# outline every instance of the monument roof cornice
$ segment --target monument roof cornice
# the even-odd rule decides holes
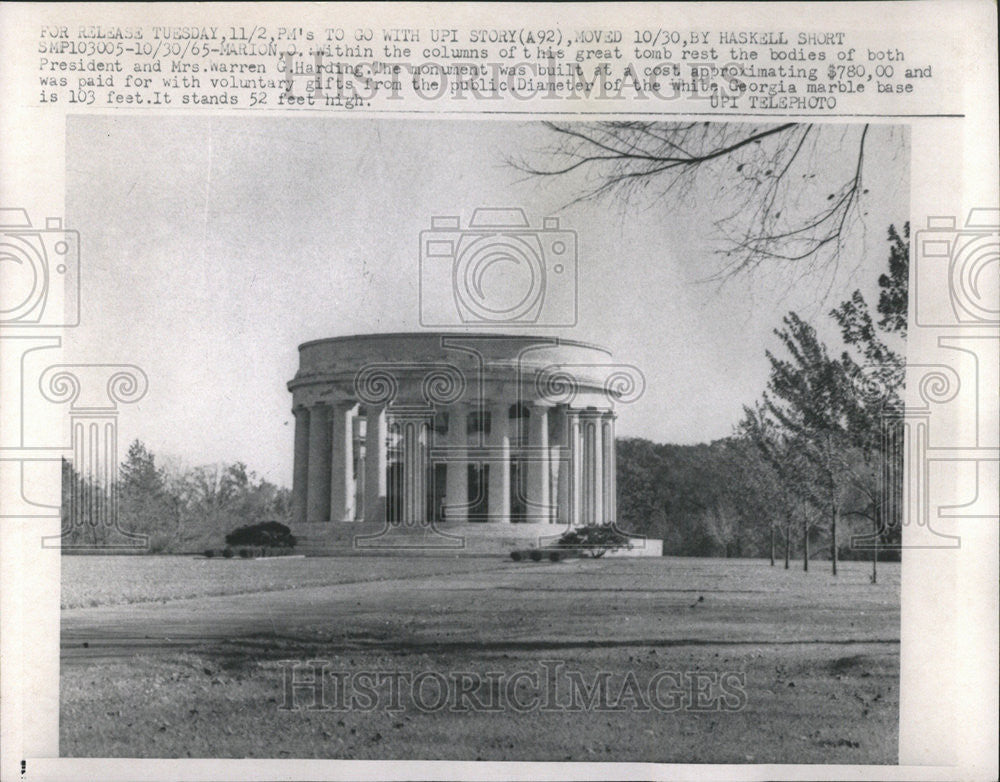
[[[444,338],[473,341],[477,340],[498,342],[502,340],[530,345],[557,347],[565,346],[582,348],[600,351],[610,356],[610,350],[595,343],[546,335],[493,332],[414,331],[404,332],[364,333],[323,338],[303,342],[298,346],[299,352],[305,348],[326,344],[403,339],[431,340]]]

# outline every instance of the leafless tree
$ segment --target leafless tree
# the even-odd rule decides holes
[[[705,278],[720,283],[767,265],[782,265],[791,283],[820,271],[831,283],[850,232],[866,213],[865,157],[870,125],[827,125],[792,123],[765,126],[712,122],[630,122],[546,123],[553,135],[552,147],[510,163],[533,177],[575,179],[580,190],[570,203],[613,196],[629,203],[648,187],[656,197],[685,199],[699,178],[712,178],[713,208],[717,210],[716,224],[723,242],[721,265]]]

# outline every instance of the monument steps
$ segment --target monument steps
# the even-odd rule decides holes
[[[566,529],[558,524],[520,523],[505,524],[465,522],[440,522],[432,524],[394,524],[355,521],[351,522],[320,522],[292,525],[292,531],[297,539],[296,553],[308,556],[385,555],[432,556],[509,555],[511,551],[552,546]],[[663,542],[656,539],[633,538],[633,549],[608,554],[618,556],[660,556]]]

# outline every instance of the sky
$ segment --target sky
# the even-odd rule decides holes
[[[533,227],[552,215],[578,236],[577,325],[526,332],[595,342],[611,350],[616,362],[636,365],[646,377],[646,392],[636,403],[619,409],[618,434],[679,443],[705,442],[730,434],[744,406],[759,398],[768,377],[764,349],[778,347],[773,331],[787,310],[800,311],[836,341],[826,313],[858,287],[872,303],[889,253],[885,229],[908,219],[909,152],[900,129],[878,128],[870,134],[866,152],[867,214],[845,255],[861,265],[845,264],[831,286],[808,277],[790,288],[779,275],[737,279],[721,287],[698,282],[718,265],[718,183],[701,181],[681,198],[660,197],[654,187],[630,199],[572,202],[579,191],[563,180],[528,178],[509,161],[527,155],[541,161],[553,138],[542,124],[504,121],[158,116],[70,116],[67,126],[66,225],[81,233],[81,325],[64,340],[68,360],[138,364],[149,376],[149,393],[120,419],[121,440],[142,439],[160,458],[191,465],[240,460],[269,481],[290,485],[292,454],[291,396],[285,386],[297,369],[297,345],[308,340],[347,334],[420,330],[418,237],[436,215],[460,215],[464,226],[476,207],[521,206]]]

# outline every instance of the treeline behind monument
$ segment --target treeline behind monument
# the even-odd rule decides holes
[[[287,522],[291,514],[291,491],[257,477],[243,462],[187,467],[158,465],[155,455],[140,441],[136,440],[130,446],[114,486],[102,487],[77,473],[69,462],[63,463],[63,545],[69,549],[80,548],[134,550],[155,553],[199,552],[208,547],[221,545],[228,533],[241,526],[258,521],[275,520]]]
[[[618,441],[618,521],[625,529],[664,539],[664,554],[711,556],[763,556],[802,559],[805,568],[813,557],[831,559],[835,573],[837,559],[898,559],[901,536],[903,395],[908,298],[909,224],[899,231],[890,225],[888,270],[879,277],[879,298],[873,313],[859,290],[828,314],[840,331],[839,345],[825,345],[812,324],[790,311],[775,330],[781,349],[765,352],[771,368],[768,383],[759,400],[746,407],[731,436],[706,445],[659,445],[640,439]]]

